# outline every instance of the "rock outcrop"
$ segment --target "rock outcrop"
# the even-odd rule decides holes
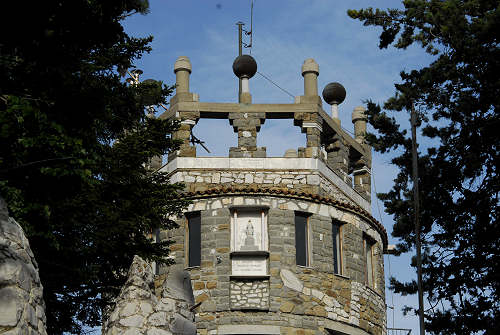
[[[21,227],[14,219],[9,216],[4,200],[0,196],[0,335],[41,335],[46,334],[46,326],[45,305],[43,299],[43,288],[40,281],[37,263],[31,250],[27,239]]]
[[[194,300],[189,275],[186,271],[177,271],[172,269],[161,288],[159,297],[155,296],[154,277],[151,266],[139,257],[135,256],[128,274],[128,278],[116,300],[115,305],[108,319],[104,322],[102,334],[107,335],[116,335],[120,334],[127,335],[139,334],[152,335],[164,335],[177,334],[196,335],[196,329],[194,322],[194,314],[191,310]]]

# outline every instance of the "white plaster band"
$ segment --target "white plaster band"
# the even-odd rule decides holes
[[[338,105],[336,104],[332,104],[331,106],[331,110],[332,118],[337,119],[339,118],[338,109]]]
[[[302,128],[315,128],[322,132],[322,126],[317,122],[303,122],[302,124]]]
[[[370,174],[371,176],[371,170],[369,168],[365,167],[364,167],[360,169],[358,169],[353,171],[353,175],[366,174]]]
[[[187,120],[183,120],[182,119],[181,124],[183,124],[194,125],[192,126],[196,125],[196,121],[195,120],[185,119]]]
[[[242,334],[263,334],[280,335],[280,326],[262,325],[258,325],[253,324],[249,325],[222,325],[218,326],[218,335],[235,334],[235,335]]]
[[[242,79],[242,93],[250,93],[249,90],[249,79],[244,77]]]

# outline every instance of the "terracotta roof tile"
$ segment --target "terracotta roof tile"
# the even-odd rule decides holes
[[[218,187],[192,192],[186,192],[185,194],[186,198],[202,198],[208,195],[213,195],[222,194],[226,195],[239,194],[282,194],[290,197],[308,200],[321,203],[332,204],[337,207],[351,211],[365,218],[380,234],[383,241],[384,251],[387,249],[388,239],[387,233],[383,225],[379,222],[369,213],[360,207],[347,202],[345,202],[329,197],[322,196],[302,191],[296,192],[298,191],[292,189],[275,187],[267,188],[260,188],[244,186],[239,187],[231,186],[229,187]]]

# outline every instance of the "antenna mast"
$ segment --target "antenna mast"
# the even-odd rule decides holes
[[[244,43],[242,39],[242,35],[244,30],[243,27],[244,23],[240,21],[239,20],[236,24],[238,27],[238,56],[242,56],[242,50],[243,46],[246,48],[250,48],[250,53],[251,55],[251,51],[253,39],[253,13],[254,1],[252,0],[251,3],[251,24],[250,31],[245,30],[245,34],[250,36],[250,43],[248,44]],[[241,96],[242,90],[242,81],[243,80],[239,79],[239,92],[238,97]]]
[[[421,233],[419,217],[419,200],[418,177],[418,157],[416,133],[417,121],[417,117],[413,101],[411,107],[411,117],[412,149],[412,170],[413,174],[414,216],[416,246],[417,268],[418,302],[419,300],[419,317],[420,335],[425,335],[424,310],[422,280],[422,267],[421,244]]]
[[[241,56],[242,54],[242,34],[243,30],[242,25],[243,27],[244,23],[240,21],[239,21],[235,24],[238,25],[238,56]],[[242,81],[243,80],[239,79],[239,91],[238,98],[241,94],[242,90]]]

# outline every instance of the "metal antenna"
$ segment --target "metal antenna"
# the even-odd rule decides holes
[[[249,51],[250,55],[252,50],[253,36],[253,13],[254,1],[252,0],[251,3],[251,22],[250,31],[246,31],[245,29],[245,34],[250,36],[250,42],[249,44],[243,43],[244,47],[246,48],[250,48],[250,53]]]
[[[422,280],[422,267],[421,244],[421,233],[419,217],[419,199],[418,176],[418,161],[417,140],[416,135],[417,117],[413,101],[411,107],[411,117],[412,149],[412,170],[413,174],[414,218],[416,246],[417,268],[418,302],[419,300],[419,315],[420,335],[425,335],[424,310]]]
[[[208,148],[204,145],[205,143],[206,142],[202,141],[195,136],[191,130],[190,136],[191,134],[191,138],[190,141],[193,145],[195,144],[199,144],[209,153],[211,153]]]
[[[235,24],[238,25],[238,56],[241,56],[242,54],[242,34],[243,28],[241,27],[245,24],[243,22],[239,21]],[[240,97],[242,92],[242,80],[240,77],[239,82],[239,93],[238,97]]]

